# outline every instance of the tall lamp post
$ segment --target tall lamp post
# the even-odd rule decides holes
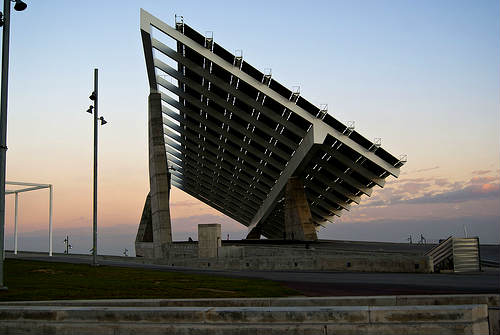
[[[94,89],[89,98],[94,104],[89,106],[88,113],[93,114],[94,145],[94,153],[93,176],[93,239],[92,256],[93,254],[92,265],[97,267],[97,198],[97,185],[98,163],[98,121],[101,121],[101,125],[105,125],[107,123],[102,116],[98,118],[98,71],[97,67],[94,71]]]
[[[0,123],[0,289],[8,289],[4,285],[4,258],[5,254],[4,247],[5,209],[5,191],[6,169],[6,154],[7,148],[6,144],[7,126],[7,108],[8,86],[9,51],[10,19],[10,14],[11,0],[4,0],[4,6],[3,13],[0,13],[0,26],[3,26],[2,49],[2,63],[1,84]],[[18,11],[22,11],[27,8],[27,4],[20,0],[15,0],[14,10]]]

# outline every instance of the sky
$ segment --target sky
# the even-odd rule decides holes
[[[109,123],[99,129],[99,252],[109,254],[134,254],[134,239],[149,186],[147,156],[147,97],[149,92],[139,28],[140,7],[173,26],[175,14],[183,16],[185,22],[200,32],[212,31],[215,41],[230,51],[243,50],[243,58],[260,70],[272,68],[273,77],[287,87],[300,86],[301,95],[316,105],[328,104],[329,113],[342,122],[355,121],[356,129],[368,139],[381,137],[383,147],[396,156],[406,154],[409,158],[398,179],[390,177],[383,189],[377,187],[370,198],[366,197],[338,220],[319,231],[319,238],[403,242],[411,235],[415,242],[422,235],[430,241],[453,235],[479,236],[481,243],[499,243],[500,235],[500,98],[500,36],[499,1],[382,1],[267,1],[233,2],[229,7],[226,1],[26,1],[28,8],[22,12],[12,11],[9,82],[7,180],[54,184],[54,252],[64,251],[64,236],[69,235],[74,252],[87,252],[91,247],[92,213],[92,116],[85,112],[90,103],[88,97],[93,87],[93,68],[99,68],[99,110]],[[242,239],[248,231],[245,227],[173,187],[171,197],[171,214],[175,240],[197,239],[197,223],[222,223],[222,235]],[[48,250],[48,190],[19,194],[19,250]],[[8,195],[6,201],[6,248],[13,248],[14,196]]]

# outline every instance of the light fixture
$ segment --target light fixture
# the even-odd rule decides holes
[[[90,100],[95,101],[97,98],[95,92],[92,92],[92,93],[89,97]]]
[[[107,120],[106,122],[105,120],[102,116],[98,119],[101,121],[101,125],[103,125],[107,124]]]
[[[27,4],[25,3],[21,0],[15,0],[14,10],[15,9],[17,11],[22,11],[26,9],[27,8]]]
[[[88,113],[92,114],[93,112],[94,106],[90,105],[87,111]]]

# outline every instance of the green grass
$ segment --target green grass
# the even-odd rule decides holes
[[[259,279],[233,278],[219,276],[190,274],[175,272],[167,272],[142,269],[104,266],[94,267],[84,264],[71,264],[7,259],[4,264],[6,291],[0,291],[0,301],[56,300],[69,299],[126,299],[137,298],[141,299],[158,298],[223,298],[246,297],[279,297],[300,294],[277,282]]]

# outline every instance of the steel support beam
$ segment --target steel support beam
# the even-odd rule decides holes
[[[213,203],[218,204],[218,207],[222,207],[225,206],[231,208],[231,210],[225,209],[223,213],[227,212],[231,213],[233,218],[236,218],[237,221],[243,224],[247,224],[251,219],[251,215],[242,213],[239,210],[239,207],[231,207],[226,205],[228,204],[219,197],[213,197],[210,192],[211,191],[206,185],[202,183],[197,183],[192,177],[188,177],[183,184],[184,188],[190,190],[194,189],[205,197],[205,199],[209,200]],[[234,208],[238,208],[236,212]]]
[[[310,114],[297,105],[292,101],[288,100],[261,82],[258,81],[235,66],[229,63],[208,49],[194,41],[175,29],[166,24],[149,13],[141,9],[141,30],[143,24],[150,24],[167,35],[194,51],[207,60],[215,63],[223,69],[238,78],[257,89],[283,106],[313,124],[313,127],[326,129],[329,134],[339,141],[347,145],[352,149],[379,166],[395,177],[399,176],[399,169],[390,164],[356,142],[332,127],[326,124],[321,120]]]
[[[214,136],[199,126],[199,125],[204,124],[210,125],[216,129],[220,128],[210,122],[206,120],[202,120],[200,116],[193,113],[192,112],[189,116],[199,122],[198,129],[199,134],[206,138],[210,139],[212,141],[230,152],[234,152],[234,148],[230,147],[226,142],[219,139]],[[280,174],[270,169],[263,164],[250,157],[246,156],[245,162],[252,164],[256,171],[260,170],[266,173],[272,178],[277,178]],[[226,132],[228,131],[221,130],[221,135],[230,140],[235,146],[239,146],[251,152],[258,157],[260,154],[256,149],[251,147],[245,143],[235,138],[231,135]],[[190,111],[189,109],[181,105],[177,102],[166,95],[162,93],[162,99],[166,102],[178,109],[184,111]],[[192,122],[186,120],[187,125]],[[173,105],[175,101],[176,105]]]
[[[214,162],[208,155],[210,154],[216,157],[218,156],[217,149],[211,147],[216,146],[212,142],[202,141],[193,135],[188,135],[186,131],[185,136],[187,140],[192,141],[203,147],[206,151],[202,151],[198,146],[190,144],[191,145],[185,145],[186,150],[191,150],[200,155],[207,153],[205,158],[210,161],[215,165],[218,166],[218,170],[222,171],[226,177],[234,178],[234,173],[236,168],[248,171],[246,172],[246,173],[253,174],[254,178],[258,177],[262,179],[262,176],[259,176],[253,173],[253,169],[249,171],[248,168],[244,166],[242,161],[236,161],[226,155],[222,155],[224,161],[217,160]],[[260,191],[262,195],[266,195],[271,187],[266,182],[267,177],[260,181],[260,183],[256,183],[244,175],[240,174],[238,179],[241,179],[244,183],[240,183],[239,185],[247,190],[252,189]],[[234,165],[231,168],[225,161],[229,162]]]
[[[240,111],[236,106],[229,104],[225,101],[224,107],[230,110],[248,122],[254,125],[290,148],[294,149],[299,145],[292,141],[256,118],[243,111]],[[155,65],[160,69],[179,81],[196,90],[197,92],[213,99],[221,100],[220,97],[212,93],[198,83],[186,77],[168,65],[157,59],[155,59]],[[244,93],[214,76],[210,74],[210,79],[203,77],[211,83],[239,99]],[[276,117],[269,117],[274,121],[284,126],[292,124],[290,122],[269,109],[265,114],[267,116],[270,114]],[[256,102],[256,100],[248,98],[248,99],[254,102],[250,105],[257,105],[256,110],[259,111],[268,108]],[[305,135],[306,131],[294,126],[300,130],[295,131],[297,132],[301,138]],[[157,76],[158,84],[162,85],[166,80]],[[206,74],[208,70],[199,71]]]
[[[273,187],[268,196],[252,220],[249,226],[249,230],[255,228],[259,222],[264,221],[270,213],[276,203],[277,198],[284,188],[289,179],[293,174],[307,154],[311,149],[315,143],[315,139],[314,128],[311,128],[290,160],[288,164],[281,174],[276,183]],[[322,143],[322,140],[317,142]]]
[[[229,197],[229,198],[235,200],[239,204],[244,196],[245,195],[240,193],[235,190],[233,192],[229,192],[230,185],[226,182],[222,181],[222,179],[217,177],[214,173],[210,174],[206,173],[206,169],[204,169],[204,166],[197,164],[197,161],[189,159],[191,160],[182,161],[184,162],[186,168],[182,172],[183,175],[188,175],[192,170],[196,170],[198,176],[194,175],[197,178],[199,178],[207,184],[221,192],[215,195],[221,197],[223,194],[225,199]],[[252,200],[249,200],[255,205],[248,205],[249,208],[244,209],[250,212],[250,213],[254,211],[258,208],[259,204]],[[218,182],[228,188],[228,190],[224,190],[214,182]],[[207,171],[213,171],[212,169]]]
[[[17,255],[18,251],[18,236],[17,232],[18,218],[18,197],[19,195],[16,191],[15,196],[15,206],[14,225],[14,254]]]
[[[47,188],[49,188],[49,186],[33,186],[28,188],[17,190],[6,190],[5,193],[6,194],[20,193],[37,190]]]
[[[214,195],[217,197],[223,196],[224,200],[236,201],[236,203],[232,202],[233,204],[237,204],[237,207],[241,207],[241,210],[252,213],[257,209],[262,199],[256,199],[257,201],[250,199],[246,194],[240,193],[231,186],[238,186],[233,184],[231,185],[227,182],[223,182],[221,178],[217,178],[215,170],[207,170],[212,172],[212,175],[206,173],[207,169],[204,169],[203,163],[200,167],[200,162],[185,156],[186,160],[173,159],[173,161],[171,156],[170,161],[178,166],[183,166],[182,173],[179,177],[181,180],[183,176],[191,175],[196,183],[197,178],[203,181],[205,185],[209,185],[219,192]],[[254,205],[248,203],[244,206],[242,206],[241,199],[246,199]],[[223,189],[216,183],[216,181],[228,188],[227,190]],[[196,170],[196,174],[192,175],[191,170]],[[167,153],[172,152],[167,149]],[[245,190],[240,187],[243,192]]]
[[[204,198],[202,201],[206,203],[219,211],[224,214],[239,222],[241,222],[241,217],[239,217],[235,215],[226,207],[225,208],[223,204],[216,203],[211,200],[208,198]],[[194,192],[190,189],[187,188],[183,185],[178,183],[174,183],[175,186],[181,190],[194,197],[200,199],[200,195],[199,195],[195,192]],[[203,191],[202,193],[201,195],[203,195]]]
[[[209,166],[213,171],[229,180],[234,180],[233,175],[234,171],[230,171],[229,169],[222,166],[220,161],[219,161],[208,156],[211,155],[216,155],[208,150],[204,151],[200,150],[198,146],[191,145],[187,145],[185,140],[179,136],[172,134],[173,138],[181,143],[185,151],[190,150],[194,151],[193,153],[198,157],[202,156],[205,164]],[[257,190],[261,191],[260,193],[262,196],[252,193],[248,193],[250,187],[253,188],[251,184],[252,180],[240,174],[238,179],[240,179],[244,182],[234,183],[232,184],[243,190],[246,190],[246,195],[251,194],[256,200],[261,201],[264,199],[263,195],[266,195],[270,188],[264,188],[258,184],[254,184]],[[186,157],[190,157],[188,154]]]
[[[209,199],[210,199],[214,202],[220,201],[221,203],[232,205],[232,212],[240,216],[245,218],[246,223],[252,216],[255,211],[251,209],[242,205],[241,200],[235,196],[230,194],[228,198],[222,196],[229,194],[219,187],[220,186],[214,187],[210,182],[203,178],[199,178],[199,175],[193,173],[186,170],[183,176],[187,179],[182,179],[186,181],[186,187],[191,184],[196,190],[203,186],[207,191],[205,192],[209,195]]]
[[[339,193],[348,198],[354,202],[358,204],[360,203],[360,199],[361,197],[354,194],[350,192],[350,191],[343,187],[341,183],[335,182],[335,180],[331,180],[325,177],[321,172],[322,171],[315,170],[309,169],[311,170],[306,170],[306,173],[321,181],[324,184]]]
[[[232,95],[248,106],[262,113],[263,113],[275,122],[280,124],[288,129],[293,133],[302,138],[307,132],[271,109],[257,102],[255,97],[251,97],[210,73],[210,71],[199,66],[199,65],[184,57],[172,49],[155,39],[153,39],[152,42],[154,48],[170,58],[187,67],[200,76],[213,83]],[[153,61],[155,67],[168,74],[173,76],[170,72],[169,68],[172,69],[172,68],[160,60],[156,58]],[[297,145],[290,141],[293,144],[288,144],[296,147]]]
[[[290,155],[281,150],[269,142],[269,139],[262,138],[255,133],[240,125],[235,122],[228,116],[217,112],[210,108],[208,108],[209,115],[228,125],[234,130],[247,137],[287,161],[289,161]],[[186,79],[185,81],[189,83],[189,87],[195,90],[200,94],[214,102],[221,107],[228,111],[236,115],[247,122],[247,126],[252,124],[251,115],[237,109],[234,105],[230,104],[217,95],[192,81]],[[201,103],[161,77],[157,78],[159,85],[180,96],[201,109],[206,109],[207,106],[201,107]],[[261,122],[255,121],[253,124],[261,130],[266,131],[269,137],[274,138],[276,132]],[[282,164],[278,162],[278,167],[282,167]]]
[[[322,145],[322,149],[327,153],[332,156],[332,158],[337,160],[348,167],[362,175],[374,183],[381,187],[385,187],[385,179],[378,176],[369,170],[365,168],[359,164],[354,162],[345,156],[341,153],[337,151],[330,146],[326,145]]]
[[[48,251],[48,255],[52,257],[53,249],[52,227],[53,207],[53,184],[42,184],[36,183],[22,182],[6,181],[6,185],[25,186],[25,188],[14,190],[6,190],[4,194],[15,194],[15,204],[14,227],[14,253],[17,254],[17,239],[18,241],[17,235],[18,207],[18,197],[19,193],[27,192],[42,189],[49,188],[49,229],[48,238],[49,242]]]
[[[252,169],[251,169],[243,164],[251,165],[249,163],[241,160],[235,160],[226,154],[220,153],[216,147],[221,147],[225,149],[230,150],[224,142],[222,142],[220,138],[216,138],[209,134],[202,143],[199,135],[203,135],[207,134],[204,130],[200,130],[197,134],[189,134],[190,131],[189,126],[194,126],[193,122],[186,120],[182,120],[182,124],[189,127],[183,132],[183,136],[193,141],[197,142],[217,157],[220,156],[225,160],[236,166],[255,178],[258,178],[260,183],[266,188],[262,187],[257,183],[251,181],[249,182],[252,187],[253,182],[257,188],[262,188],[262,191],[267,194],[268,191],[274,183],[273,179],[263,175],[255,173],[258,169],[254,163]],[[228,171],[232,174],[234,173],[233,169],[228,168]],[[247,181],[247,178],[241,177],[243,180]],[[219,165],[224,164],[221,161]],[[163,105],[164,110],[167,108]],[[178,127],[181,132],[182,130]]]
[[[363,193],[368,196],[372,196],[371,195],[373,191],[372,188],[369,187],[363,184],[349,175],[348,175],[336,167],[323,161],[319,161],[318,164],[319,165],[325,169],[329,173],[338,177],[353,187],[357,189]]]
[[[303,185],[311,189],[318,194],[319,194],[329,200],[333,203],[339,206],[348,211],[350,211],[351,205],[334,195],[330,193],[326,193],[325,191],[326,189],[321,188],[315,183],[310,180],[305,180]],[[315,200],[319,200],[321,199],[317,199]]]
[[[232,121],[228,118],[223,116],[220,112],[205,104],[198,100],[194,97],[184,92],[177,87],[162,79],[163,78],[159,78],[159,84],[173,93],[181,97],[204,112],[224,123],[229,125],[231,129],[254,140],[259,143],[256,135],[242,127],[240,128]],[[221,132],[224,136],[232,141],[236,145],[247,150],[268,163],[280,171],[285,166],[272,157],[264,155],[251,145],[252,144],[247,143],[228,133]],[[190,114],[189,117],[198,118],[199,122],[204,124],[212,129],[220,129],[220,127],[208,120],[203,120],[197,115],[195,116]],[[264,141],[263,145],[269,145],[268,149],[274,152],[272,146]],[[179,104],[173,106],[179,109],[187,109]],[[221,101],[219,100],[220,103],[227,105]],[[208,93],[209,91],[204,92]]]

